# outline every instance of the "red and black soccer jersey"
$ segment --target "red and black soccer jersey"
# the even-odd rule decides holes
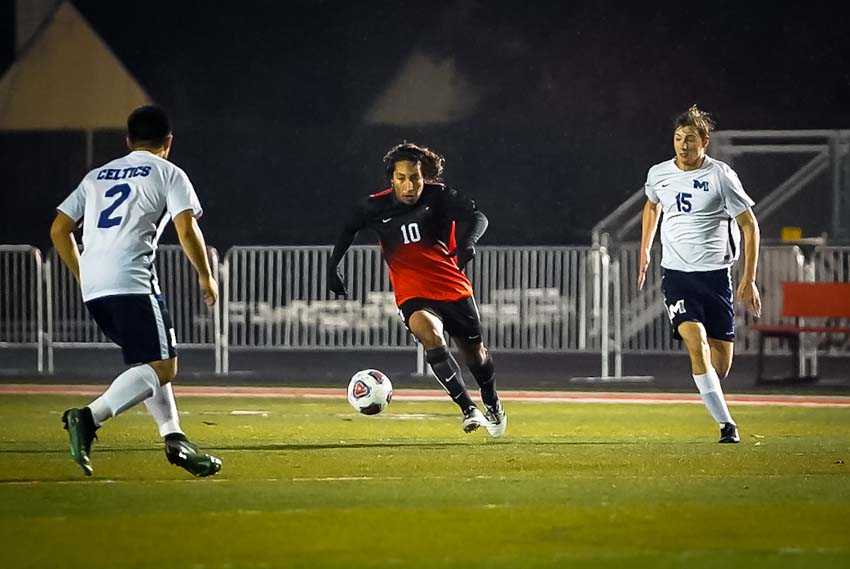
[[[345,229],[352,234],[364,229],[373,229],[377,234],[388,266],[397,304],[399,305],[412,298],[420,298],[445,301],[455,301],[470,297],[473,293],[470,281],[456,263],[455,221],[466,222],[472,219],[476,211],[475,203],[455,190],[440,184],[426,184],[416,205],[409,205],[397,202],[391,188],[372,195],[359,205]]]

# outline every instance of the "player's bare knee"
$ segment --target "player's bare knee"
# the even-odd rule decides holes
[[[424,311],[418,311],[410,317],[408,325],[413,334],[426,350],[442,347],[446,345],[442,330],[442,323],[437,317]]]
[[[161,360],[149,363],[156,373],[159,379],[161,385],[164,385],[175,379],[178,371],[178,364],[177,357],[176,357],[165,360]]]

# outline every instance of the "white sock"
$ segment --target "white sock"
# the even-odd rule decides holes
[[[734,423],[728,408],[721,388],[720,381],[715,369],[710,365],[705,374],[695,375],[692,376],[706,407],[714,419],[719,423]]]
[[[95,424],[98,426],[108,419],[115,416],[148,398],[156,392],[159,386],[159,379],[153,368],[146,364],[128,369],[117,377],[102,395],[89,404]]]
[[[144,401],[146,407],[158,426],[160,436],[164,437],[169,434],[175,433],[179,433],[183,434],[179,421],[179,415],[176,404],[171,383],[170,382],[165,385],[159,387],[152,396]]]

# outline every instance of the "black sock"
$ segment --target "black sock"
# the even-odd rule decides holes
[[[469,368],[479,386],[481,394],[482,400],[484,404],[490,407],[495,407],[499,404],[499,399],[495,389],[494,368],[493,359],[489,355],[482,364],[473,363],[469,364]]]
[[[460,368],[456,361],[445,346],[432,349],[426,351],[426,359],[433,370],[439,382],[449,394],[454,402],[464,411],[474,405],[468,393],[463,380]]]
[[[87,428],[92,431],[96,431],[99,427],[95,424],[92,412],[90,408],[87,406],[81,409],[81,417]]]

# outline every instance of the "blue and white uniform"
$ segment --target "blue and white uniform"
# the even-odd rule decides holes
[[[730,268],[740,255],[740,232],[735,218],[755,204],[745,191],[737,175],[727,164],[706,156],[701,167],[690,171],[682,171],[672,159],[655,165],[649,170],[644,191],[651,202],[661,204],[663,213],[661,225],[662,259],[662,287],[668,312],[676,337],[678,325],[684,321],[700,321],[705,327],[709,337],[729,341],[734,340],[734,316]]]
[[[78,222],[83,219],[83,249],[80,262],[80,278],[83,299],[93,317],[105,334],[122,347],[126,363],[135,364],[170,358],[176,355],[174,330],[161,296],[154,265],[158,239],[170,219],[188,209],[196,217],[201,217],[202,209],[194,189],[185,172],[174,164],[147,151],[134,151],[87,173],[77,188],[56,208]]]

